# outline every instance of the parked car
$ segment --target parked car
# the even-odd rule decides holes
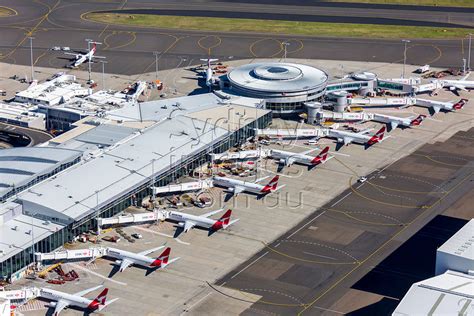
[[[51,48],[51,50],[56,51],[62,50],[61,49],[61,47],[57,46],[55,46]]]
[[[141,239],[144,237],[140,234],[138,233],[135,233],[131,234],[131,236],[137,239]]]
[[[65,51],[70,51],[71,50],[70,47],[62,47],[62,50]]]

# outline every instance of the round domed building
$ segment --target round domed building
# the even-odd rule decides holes
[[[311,101],[319,101],[323,96],[325,92],[328,79],[327,73],[317,68],[302,64],[270,62],[270,63],[263,62],[244,65],[233,69],[227,76],[232,91],[240,95],[263,99],[265,100],[265,107],[275,113],[285,114],[302,112],[305,109],[304,104]]]

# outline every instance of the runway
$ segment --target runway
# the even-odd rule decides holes
[[[257,310],[264,314],[289,315],[300,315],[345,314],[352,311],[360,314],[383,315],[391,314],[412,283],[428,278],[434,273],[436,249],[457,231],[473,215],[462,213],[469,208],[469,194],[474,188],[474,154],[471,149],[474,142],[474,128],[466,132],[459,132],[445,142],[425,145],[412,154],[368,176],[368,182],[361,184],[351,180],[350,188],[283,235],[265,246],[261,251],[216,283],[216,286],[263,296],[241,315],[254,315]]]
[[[126,27],[90,22],[80,18],[86,12],[151,7],[175,8],[177,3],[161,2],[152,3],[132,0],[126,1],[104,2],[57,0],[48,0],[41,4],[23,0],[2,0],[1,5],[14,9],[19,15],[0,19],[0,27],[3,36],[0,40],[0,61],[9,63],[26,65],[30,63],[30,56],[28,35],[33,35],[34,61],[37,66],[60,68],[68,64],[61,52],[54,52],[49,49],[54,46],[68,46],[75,50],[83,50],[87,47],[85,39],[93,39],[102,42],[98,49],[98,55],[107,57],[106,72],[119,74],[136,75],[154,70],[155,66],[154,50],[159,52],[159,69],[168,69],[199,64],[199,59],[211,56],[219,59],[224,63],[228,60],[254,58],[282,58],[284,54],[282,42],[290,42],[287,54],[288,58],[317,59],[329,59],[385,62],[392,63],[401,62],[403,57],[403,44],[398,40],[336,38],[296,36],[265,34],[222,33]],[[441,40],[413,39],[409,46],[407,54],[407,63],[416,65],[429,64],[442,67],[461,66],[461,59],[467,57],[467,39]],[[436,11],[426,14],[396,9],[369,10],[362,8],[351,9],[347,15],[359,16],[355,10],[364,11],[367,18],[395,19],[399,20],[401,15],[412,20],[416,18],[423,23],[447,23],[449,15],[449,25],[472,23],[473,16],[467,8],[464,12]],[[317,14],[329,19],[346,11],[343,7],[330,5],[321,10],[316,6],[309,10],[304,6],[297,6],[261,4],[257,3],[239,3],[239,11],[251,13],[257,10],[279,14],[300,14],[304,11],[308,15]],[[229,11],[234,4],[227,2],[200,2],[190,1],[182,4],[179,10],[190,10]],[[101,72],[101,64],[92,64],[92,71]],[[379,14],[388,11],[384,16]]]

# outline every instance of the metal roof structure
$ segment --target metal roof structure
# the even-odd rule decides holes
[[[474,261],[474,219],[472,219],[457,232],[436,251],[442,252],[461,257],[467,258]],[[473,265],[473,271],[474,269],[474,263]]]
[[[154,125],[128,141],[110,150],[104,150],[101,155],[82,164],[71,167],[68,171],[44,182],[18,196],[25,212],[45,212],[57,218],[64,223],[70,223],[78,220],[94,212],[97,208],[107,204],[134,188],[151,180],[152,170],[158,175],[162,170],[168,169],[186,157],[192,155],[214,141],[227,134],[226,130],[218,128],[199,120],[183,116],[179,116]]]
[[[474,315],[474,276],[457,272],[447,271],[445,273],[423,281],[413,284],[407,293],[400,302],[393,314],[397,316],[404,315]]]
[[[324,88],[328,80],[328,74],[321,70],[311,66],[301,64],[287,63],[279,63],[272,62],[268,63],[256,63],[243,65],[232,70],[227,76],[232,86],[242,89],[256,92],[281,93],[290,93]]]
[[[103,146],[110,146],[129,136],[138,131],[137,129],[116,125],[102,124],[94,128],[85,132],[80,135],[76,137],[76,140],[86,143],[95,144]]]
[[[82,155],[82,152],[74,150],[52,147],[27,147],[23,148],[15,148],[5,149],[0,151],[0,197],[2,198],[11,191],[19,188],[33,181],[37,178],[49,173],[57,168],[61,165],[73,161]]]

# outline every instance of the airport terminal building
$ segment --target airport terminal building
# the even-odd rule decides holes
[[[96,228],[95,218],[113,216],[151,194],[153,185],[164,186],[209,162],[211,153],[221,153],[253,136],[256,128],[266,127],[273,119],[270,111],[256,107],[255,100],[243,98],[234,98],[223,100],[212,93],[197,96],[143,103],[140,116],[143,120],[136,120],[137,107],[125,107],[113,113],[107,118],[85,118],[72,130],[50,141],[46,146],[17,149],[4,149],[0,158],[13,164],[13,169],[2,168],[0,172],[5,198],[0,207],[0,279],[18,278],[32,261],[34,252],[51,252],[82,233]],[[55,160],[47,161],[44,155],[54,154]],[[22,166],[28,167],[26,172],[21,172]],[[179,107],[172,105],[179,101]]]
[[[301,64],[287,63],[266,62],[264,63],[256,63],[243,65],[232,70],[227,76],[230,88],[233,93],[244,96],[261,99],[265,100],[265,108],[273,111],[274,114],[288,114],[301,112],[305,110],[304,103],[312,101],[320,101],[326,92],[326,86],[329,78],[327,73],[321,70],[311,66]]]

